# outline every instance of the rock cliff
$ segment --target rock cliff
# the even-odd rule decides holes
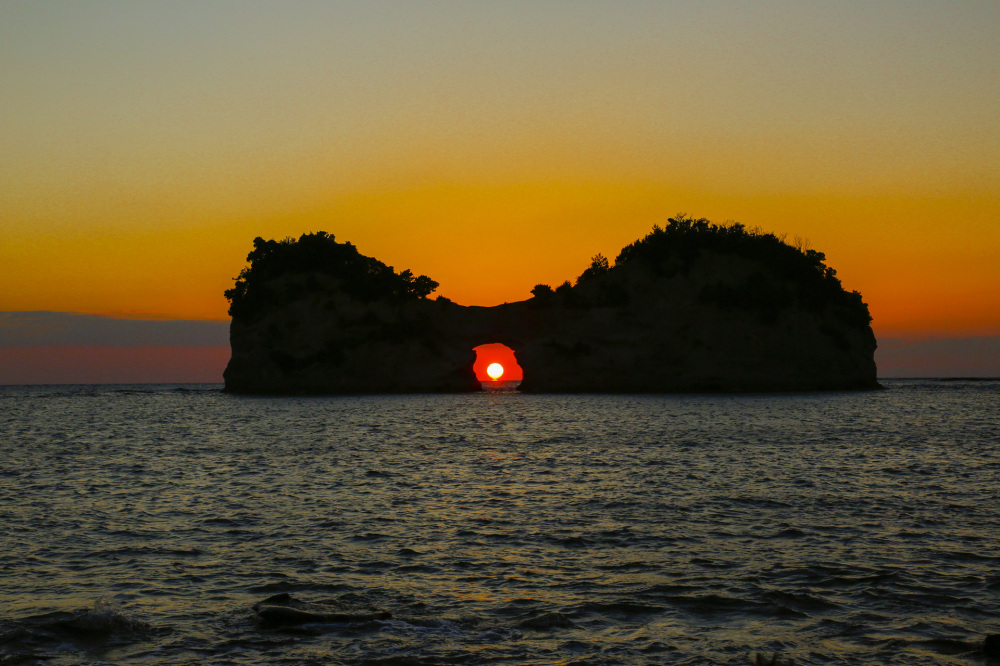
[[[230,292],[232,358],[225,372],[226,391],[241,393],[284,394],[330,394],[473,391],[481,388],[472,371],[476,345],[498,341],[514,349],[524,373],[522,392],[634,392],[847,390],[876,388],[875,343],[867,307],[858,292],[846,292],[821,253],[789,246],[776,237],[736,225],[720,226],[682,216],[623,249],[613,265],[599,255],[574,285],[536,286],[530,300],[491,307],[464,307],[443,299],[427,299],[437,284],[425,276],[400,273],[321,232],[279,242],[256,239],[249,263]]]

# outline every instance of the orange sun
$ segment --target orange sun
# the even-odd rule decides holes
[[[491,379],[495,381],[501,377],[504,373],[504,369],[502,365],[498,363],[491,363],[488,367],[486,372]]]

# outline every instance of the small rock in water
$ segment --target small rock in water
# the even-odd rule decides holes
[[[281,626],[317,623],[357,623],[391,619],[391,612],[368,608],[344,607],[334,601],[315,603],[306,602],[296,599],[287,593],[280,593],[269,597],[253,606],[258,619],[265,626]]]
[[[291,595],[288,593],[278,593],[267,598],[257,604],[257,605],[268,604],[287,604],[291,603],[292,599]]]
[[[754,666],[794,666],[794,660],[790,658],[783,658],[775,651],[770,657],[768,657],[760,653],[755,653],[755,658],[753,662]]]
[[[556,612],[550,612],[531,618],[522,621],[518,624],[518,628],[536,630],[548,630],[556,628],[570,628],[575,625],[565,616]]]
[[[990,635],[987,635],[984,641],[983,651],[986,656],[993,658],[1000,659],[1000,634],[994,634]]]

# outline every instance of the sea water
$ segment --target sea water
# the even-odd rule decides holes
[[[784,395],[529,395],[509,391],[474,394],[258,399],[224,394],[218,385],[1,387],[0,394],[0,661],[54,664],[100,663],[643,664],[744,664],[777,654],[778,663],[985,663],[983,638],[1000,630],[1000,382],[888,381],[886,391]],[[308,603],[361,605],[392,617],[272,626],[261,621],[252,605],[281,592]]]

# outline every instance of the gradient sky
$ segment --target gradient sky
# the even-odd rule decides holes
[[[597,251],[611,256],[678,211],[720,222],[731,220],[806,239],[870,305],[877,337],[1000,336],[1000,9],[994,0],[958,2],[494,2],[24,2],[4,0],[0,11],[0,311],[43,310],[170,319],[226,319],[225,290],[242,267],[253,237],[280,238],[322,229],[389,264],[436,278],[440,293],[462,304],[487,305],[526,299],[535,283],[557,284],[580,273]]]

